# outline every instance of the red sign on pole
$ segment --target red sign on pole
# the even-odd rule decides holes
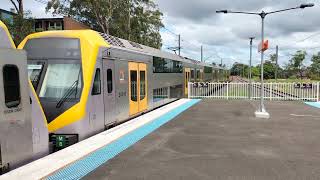
[[[269,41],[267,40],[265,40],[262,46],[261,43],[259,44],[258,48],[258,52],[265,51],[269,48]]]

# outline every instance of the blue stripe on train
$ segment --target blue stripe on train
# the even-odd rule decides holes
[[[117,155],[131,146],[149,134],[157,129],[177,116],[184,111],[191,107],[197,103],[202,100],[193,99],[176,108],[156,119],[133,131],[100,149],[77,161],[63,168],[47,178],[47,179],[52,180],[61,180],[59,179],[70,180],[79,179],[83,177]]]

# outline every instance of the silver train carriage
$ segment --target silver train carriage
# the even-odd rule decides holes
[[[0,174],[4,173],[9,170],[20,166],[40,157],[44,156],[49,153],[48,144],[48,132],[46,119],[41,108],[40,103],[32,86],[28,79],[27,68],[27,58],[25,50],[17,50],[15,45],[4,23],[0,21],[0,101]]]
[[[49,31],[29,35],[18,47],[27,51],[29,76],[39,98],[47,119],[47,124],[50,135],[50,143],[55,151],[82,140],[111,127],[158,107],[173,101],[187,96],[187,81],[222,81],[226,79],[223,69],[176,55],[126,40],[89,30],[78,30],[74,31]]]

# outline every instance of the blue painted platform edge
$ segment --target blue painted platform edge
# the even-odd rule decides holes
[[[313,107],[320,108],[320,102],[306,102],[304,103]]]
[[[197,99],[193,99],[172,110],[156,119],[129,133],[121,137],[115,141],[88,155],[81,159],[76,161],[65,167],[59,170],[53,174],[47,177],[47,179],[52,180],[56,180],[60,179],[69,180],[80,179],[111,159],[137,142],[160,127],[174,118],[189,108],[201,101],[201,100]]]

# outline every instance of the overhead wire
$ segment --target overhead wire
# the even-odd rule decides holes
[[[46,4],[49,2],[45,0],[33,0],[39,3]]]

